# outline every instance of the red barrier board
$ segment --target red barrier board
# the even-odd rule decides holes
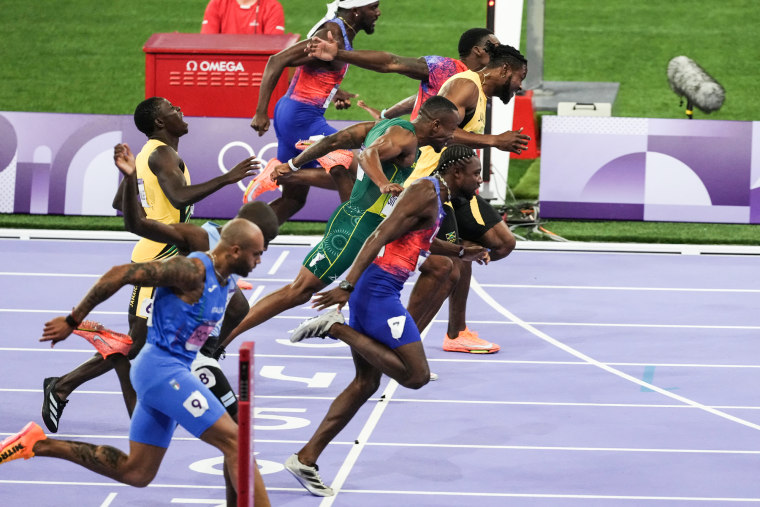
[[[156,33],[149,38],[143,48],[146,55],[146,97],[161,96],[180,106],[187,116],[239,117],[252,118],[256,109],[262,76],[269,57],[297,42],[299,34],[268,35],[212,34],[188,33]],[[268,115],[272,119],[276,102],[288,89],[287,73],[283,73],[275,86],[268,108]]]

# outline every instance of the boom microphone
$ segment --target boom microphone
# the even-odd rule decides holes
[[[676,94],[687,100],[687,107],[686,114],[690,120],[692,117],[693,109],[695,105],[706,114],[718,110],[722,106],[725,96],[725,89],[693,60],[685,56],[678,56],[670,60],[667,70],[668,81],[671,88]]]

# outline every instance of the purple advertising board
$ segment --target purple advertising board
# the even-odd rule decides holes
[[[136,154],[145,142],[146,137],[135,128],[132,115],[96,115],[16,112],[0,112],[0,213],[62,214],[69,215],[116,215],[111,205],[121,177],[113,162],[113,146],[126,141]],[[181,138],[178,151],[189,169],[193,183],[206,181],[230,169],[246,157],[254,155],[265,161],[276,156],[277,141],[272,129],[261,137],[250,128],[248,119],[236,118],[186,117],[190,132]],[[232,218],[241,204],[248,178],[235,185],[228,185],[195,205],[194,216],[200,218]],[[326,221],[340,202],[336,192],[311,187],[306,205],[291,219],[309,221]],[[280,195],[279,189],[261,195],[259,199],[269,203]],[[344,121],[330,121],[334,127],[340,129],[352,123]]]
[[[597,219],[734,223],[760,223],[760,122],[602,117],[544,116],[542,126],[542,146],[540,191],[541,215],[548,218]]]

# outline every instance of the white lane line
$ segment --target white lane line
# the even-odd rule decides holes
[[[440,491],[380,490],[363,490],[352,489],[343,491],[348,493],[379,495],[384,494],[444,497],[453,496],[461,497],[525,498],[568,499],[609,500],[621,500],[656,501],[673,502],[677,501],[728,502],[744,503],[755,502],[760,502],[760,498],[720,497],[682,497],[660,496],[636,496],[614,495],[570,494],[517,493],[474,492]]]
[[[278,270],[281,266],[288,256],[290,252],[289,250],[285,250],[281,252],[277,259],[267,273],[268,275],[272,275],[276,274]]]
[[[531,406],[564,407],[617,408],[635,408],[676,409],[688,410],[699,409],[697,407],[681,404],[611,403],[577,402],[525,401],[493,400],[430,399],[402,398],[396,398],[391,400],[384,400],[390,403],[418,403],[443,404],[509,406]],[[298,400],[333,401],[335,396],[282,395],[281,395],[255,395],[255,399],[260,400],[268,399],[275,400]],[[712,408],[723,410],[760,410],[760,406],[748,405],[708,405]],[[122,396],[122,391],[77,390],[78,394],[114,396]],[[0,388],[0,393],[28,393],[37,394],[42,393],[42,389]],[[380,402],[382,398],[376,397],[370,397],[367,402]]]
[[[99,278],[103,274],[87,274],[65,273],[53,273],[31,272],[0,272],[0,276],[5,276],[44,277],[76,277],[95,278]]]
[[[690,288],[668,287],[649,287],[627,286],[603,286],[547,285],[519,284],[496,284],[482,283],[480,287],[495,288],[515,288],[538,289],[585,290],[635,291],[662,291],[685,292],[748,293],[760,293],[760,289],[745,289],[723,288]]]
[[[492,357],[485,361],[481,358],[476,359],[460,358],[428,358],[428,363],[476,363],[481,367],[497,367],[504,364],[515,365],[591,367],[595,365],[582,361],[520,360],[498,359]],[[744,369],[760,369],[760,364],[710,364],[688,363],[622,362],[606,362],[607,365],[625,367],[648,367],[689,368]],[[257,358],[277,359],[337,360],[342,361],[353,360],[350,356],[275,354],[256,353]],[[0,347],[0,352],[6,352],[85,353],[92,354],[92,349],[70,349],[59,346],[55,348],[45,347],[40,348],[20,347]],[[239,356],[237,352],[229,352],[225,355],[231,358]]]
[[[760,425],[751,422],[699,403],[695,401],[658,387],[621,371],[597,360],[555,339],[522,320],[505,308],[488,294],[473,277],[471,281],[471,288],[490,306],[499,313],[539,338],[560,349],[607,372],[668,397],[728,420],[756,430],[760,430]]]
[[[617,500],[646,500],[672,502],[677,501],[729,502],[738,503],[760,502],[760,498],[724,497],[688,497],[666,496],[640,496],[573,494],[514,493],[477,492],[436,491],[384,490],[354,489],[342,490],[347,493],[376,495],[389,494],[395,495],[475,497],[485,498],[489,497],[500,498],[540,498],[563,499],[594,499]],[[23,485],[97,486],[106,486],[122,488],[131,486],[110,482],[76,482],[56,481],[0,480],[0,484]],[[148,488],[162,489],[173,488],[204,490],[223,490],[225,485],[170,484],[154,484],[148,484]],[[303,488],[266,487],[271,491],[303,492]]]
[[[27,313],[47,313],[66,314],[72,310],[70,309],[24,309],[4,308],[0,308],[0,312]],[[114,311],[94,310],[90,312],[89,311],[89,315],[97,314],[108,315],[125,315],[128,313],[124,311]]]
[[[113,492],[107,496],[107,497],[101,505],[100,507],[108,507],[110,506],[117,495],[117,493]]]
[[[357,438],[356,444],[352,446],[346,458],[337,473],[331,485],[336,494],[331,497],[325,497],[320,504],[320,507],[328,507],[332,506],[342,487],[368,441],[389,403],[388,403],[399,386],[395,380],[391,379],[382,394],[382,400],[374,405],[373,409],[368,419]]]
[[[330,486],[335,492],[334,496],[330,497],[325,497],[320,503],[320,507],[331,507],[338,496],[342,487],[364,448],[367,444],[371,435],[378,423],[380,418],[392,399],[395,392],[400,385],[394,379],[390,379],[378,402],[374,406],[372,411],[367,421],[361,431],[354,446],[353,445]],[[431,324],[421,332],[421,341],[423,341],[431,328]]]
[[[259,298],[264,289],[264,285],[257,285],[253,292],[253,294],[248,298],[248,302],[249,306],[253,306],[254,302]]]

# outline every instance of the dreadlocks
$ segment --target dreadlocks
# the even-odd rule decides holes
[[[506,63],[510,68],[515,69],[521,68],[527,64],[527,60],[518,50],[511,46],[503,44],[495,44],[491,41],[488,41],[485,45],[485,50],[490,57],[490,62],[487,67],[497,67]]]
[[[434,171],[434,173],[438,173],[442,175],[447,173],[449,168],[461,162],[476,156],[475,150],[460,144],[455,144],[446,148],[441,155],[438,165]]]

